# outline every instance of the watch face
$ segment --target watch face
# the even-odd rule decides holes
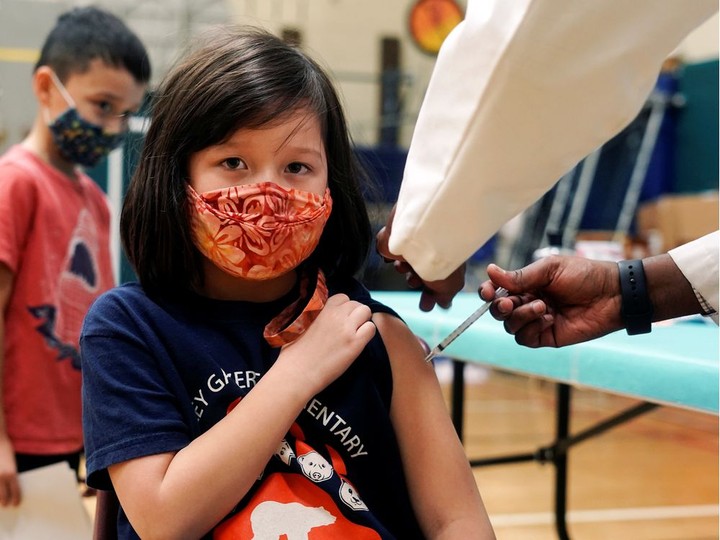
[[[411,36],[418,47],[423,51],[430,54],[437,54],[443,41],[451,31],[463,18],[463,12],[455,0],[419,0],[412,6],[409,16],[409,28]]]

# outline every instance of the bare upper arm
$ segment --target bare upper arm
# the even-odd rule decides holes
[[[396,433],[413,506],[426,536],[430,538],[444,537],[495,538],[463,447],[458,438],[432,364],[425,362],[425,352],[418,339],[403,322],[388,314],[374,314],[373,319],[386,346],[390,360],[393,379],[393,391],[391,409],[391,419]]]
[[[119,501],[125,512],[136,530],[147,530],[142,522],[147,519],[160,518],[156,514],[154,518],[151,509],[160,507],[161,483],[175,454],[171,452],[140,457],[113,465],[108,468],[108,472]]]
[[[376,313],[373,317],[373,321],[376,325],[386,347],[390,361],[393,379],[393,392],[391,410],[392,421],[398,424],[396,430],[407,427],[411,430],[421,426],[408,425],[414,423],[421,424],[428,421],[449,422],[449,414],[432,364],[424,361],[425,352],[419,340],[401,320],[389,314]],[[406,416],[418,418],[413,422],[409,422]]]

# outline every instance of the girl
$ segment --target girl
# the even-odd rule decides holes
[[[100,489],[115,489],[122,506],[118,526],[120,538],[493,538],[493,534],[466,457],[449,419],[437,380],[416,338],[392,311],[374,301],[353,277],[362,264],[372,238],[344,117],[331,83],[316,63],[271,35],[255,30],[233,30],[208,42],[171,71],[157,93],[153,116],[140,163],[127,194],[121,217],[121,240],[141,283],[121,286],[97,300],[86,319],[81,342],[88,483]]]

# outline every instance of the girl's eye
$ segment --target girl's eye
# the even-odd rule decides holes
[[[297,162],[293,162],[288,165],[286,169],[289,173],[294,174],[302,174],[306,173],[310,171],[309,167],[301,163]]]
[[[223,160],[223,164],[227,169],[232,170],[244,169],[246,166],[242,159],[237,157],[233,157]]]

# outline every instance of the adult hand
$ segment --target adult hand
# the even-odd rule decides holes
[[[386,225],[376,234],[376,249],[386,262],[392,262],[395,270],[399,273],[404,275],[409,288],[422,289],[419,306],[422,311],[430,311],[437,305],[443,308],[449,308],[455,295],[463,289],[465,281],[465,263],[458,268],[446,278],[442,280],[430,281],[422,279],[402,257],[391,252],[389,248],[389,240],[392,229],[392,223],[395,212],[394,206],[390,213]]]
[[[496,287],[505,287],[509,292],[509,296],[495,300],[489,310],[495,319],[503,321],[507,332],[514,335],[517,343],[533,348],[542,347],[559,347],[591,340],[624,327],[621,318],[621,297],[617,265],[611,262],[595,261],[578,257],[558,256],[548,256],[518,270],[507,271],[491,263],[487,269],[490,280],[480,285],[479,294],[485,300],[493,299]]]
[[[7,436],[0,436],[0,506],[4,507],[13,506],[19,506],[21,499],[21,494],[18,477],[14,451],[11,442]]]

